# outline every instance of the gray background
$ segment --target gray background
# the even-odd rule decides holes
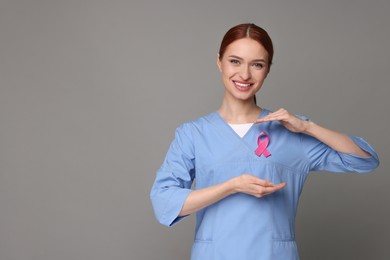
[[[190,218],[171,229],[159,225],[155,220],[149,199],[149,190],[178,125],[218,109],[222,99],[223,87],[215,62],[221,38],[231,26],[244,22],[253,22],[267,29],[275,44],[274,66],[257,99],[261,106],[273,109],[284,107],[295,113],[304,114],[320,124],[348,133],[365,137],[378,151],[382,164],[372,175],[313,173],[307,182],[300,203],[297,224],[297,237],[302,259],[387,259],[390,254],[389,163],[389,119],[390,5],[389,1],[316,1],[310,0],[282,1],[40,1],[0,0],[0,260],[131,259],[188,259],[192,242],[194,218]]]

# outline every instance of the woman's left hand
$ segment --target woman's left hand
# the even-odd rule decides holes
[[[309,126],[309,122],[305,121],[290,113],[285,109],[281,108],[276,111],[269,114],[259,119],[258,119],[254,122],[255,124],[264,122],[273,121],[278,121],[285,127],[289,130],[293,132],[300,133],[305,132]]]

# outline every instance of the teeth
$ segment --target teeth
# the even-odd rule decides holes
[[[235,84],[241,87],[248,87],[252,84],[245,84],[237,82],[234,82]]]

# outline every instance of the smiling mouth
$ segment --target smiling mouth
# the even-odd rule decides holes
[[[249,88],[254,84],[252,83],[248,83],[238,82],[233,80],[233,82],[235,85],[235,86],[240,88],[240,89],[244,88],[245,89]]]

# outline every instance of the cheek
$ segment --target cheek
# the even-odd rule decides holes
[[[234,75],[235,74],[235,70],[234,67],[230,66],[227,64],[223,64],[221,68],[222,69],[222,73],[224,77],[230,77]]]
[[[261,70],[263,71],[256,71],[258,72],[254,74],[254,75],[258,81],[263,81],[266,77],[267,74],[265,70]]]

